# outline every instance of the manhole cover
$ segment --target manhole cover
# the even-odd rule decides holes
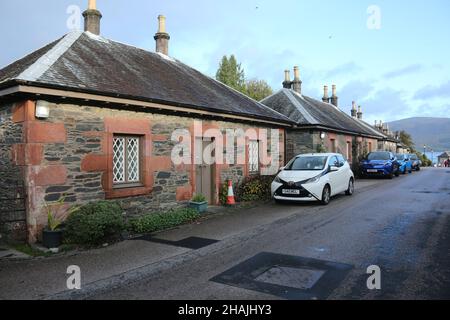
[[[210,239],[197,237],[191,237],[177,241],[166,240],[164,239],[155,238],[150,235],[146,235],[132,240],[142,240],[157,243],[165,244],[173,246],[187,248],[196,250],[213,244],[219,242],[219,240]]]
[[[291,287],[301,289],[308,289],[312,288],[319,279],[324,275],[325,271],[321,270],[316,270],[302,269],[286,267],[274,267],[265,272],[254,280],[278,285]]]
[[[316,299],[326,299],[345,277],[349,271],[353,268],[351,265],[302,257],[263,252],[241,263],[210,280],[214,282],[264,293],[287,299],[297,300]]]

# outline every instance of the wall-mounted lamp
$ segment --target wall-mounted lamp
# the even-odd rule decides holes
[[[43,119],[48,119],[49,117],[50,110],[49,103],[46,101],[45,101],[40,100],[36,102],[36,110],[35,114],[36,118]]]
[[[324,140],[326,136],[327,135],[323,132],[321,132],[320,136],[321,140]]]

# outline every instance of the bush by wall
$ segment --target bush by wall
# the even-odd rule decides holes
[[[193,221],[201,215],[196,210],[188,208],[183,208],[170,211],[166,213],[160,213],[148,214],[144,216],[130,220],[128,228],[131,232],[140,234],[145,233],[149,233],[170,228]]]
[[[274,176],[256,176],[254,177],[246,178],[242,184],[237,188],[236,196],[239,201],[244,201],[271,200],[271,183],[273,182]]]
[[[121,207],[116,202],[110,202],[102,201],[99,202],[88,204],[82,207],[77,211],[71,214],[65,222],[65,233],[64,231],[65,242],[75,244],[90,246],[98,245],[111,240],[116,240],[119,238],[120,234],[125,228],[125,222]]]

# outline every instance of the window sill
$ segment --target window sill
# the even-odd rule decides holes
[[[150,194],[152,190],[152,188],[143,186],[142,185],[134,186],[134,187],[129,185],[125,186],[115,187],[111,190],[106,191],[105,194],[106,199],[114,199],[130,197],[146,195]]]

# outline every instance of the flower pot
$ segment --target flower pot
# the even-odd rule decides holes
[[[43,230],[43,245],[47,248],[51,249],[60,247],[62,243],[62,231],[60,230],[50,231],[52,230]]]
[[[208,202],[192,202],[192,200],[189,204],[189,208],[192,208],[197,210],[197,212],[202,213],[206,211],[208,207]]]

